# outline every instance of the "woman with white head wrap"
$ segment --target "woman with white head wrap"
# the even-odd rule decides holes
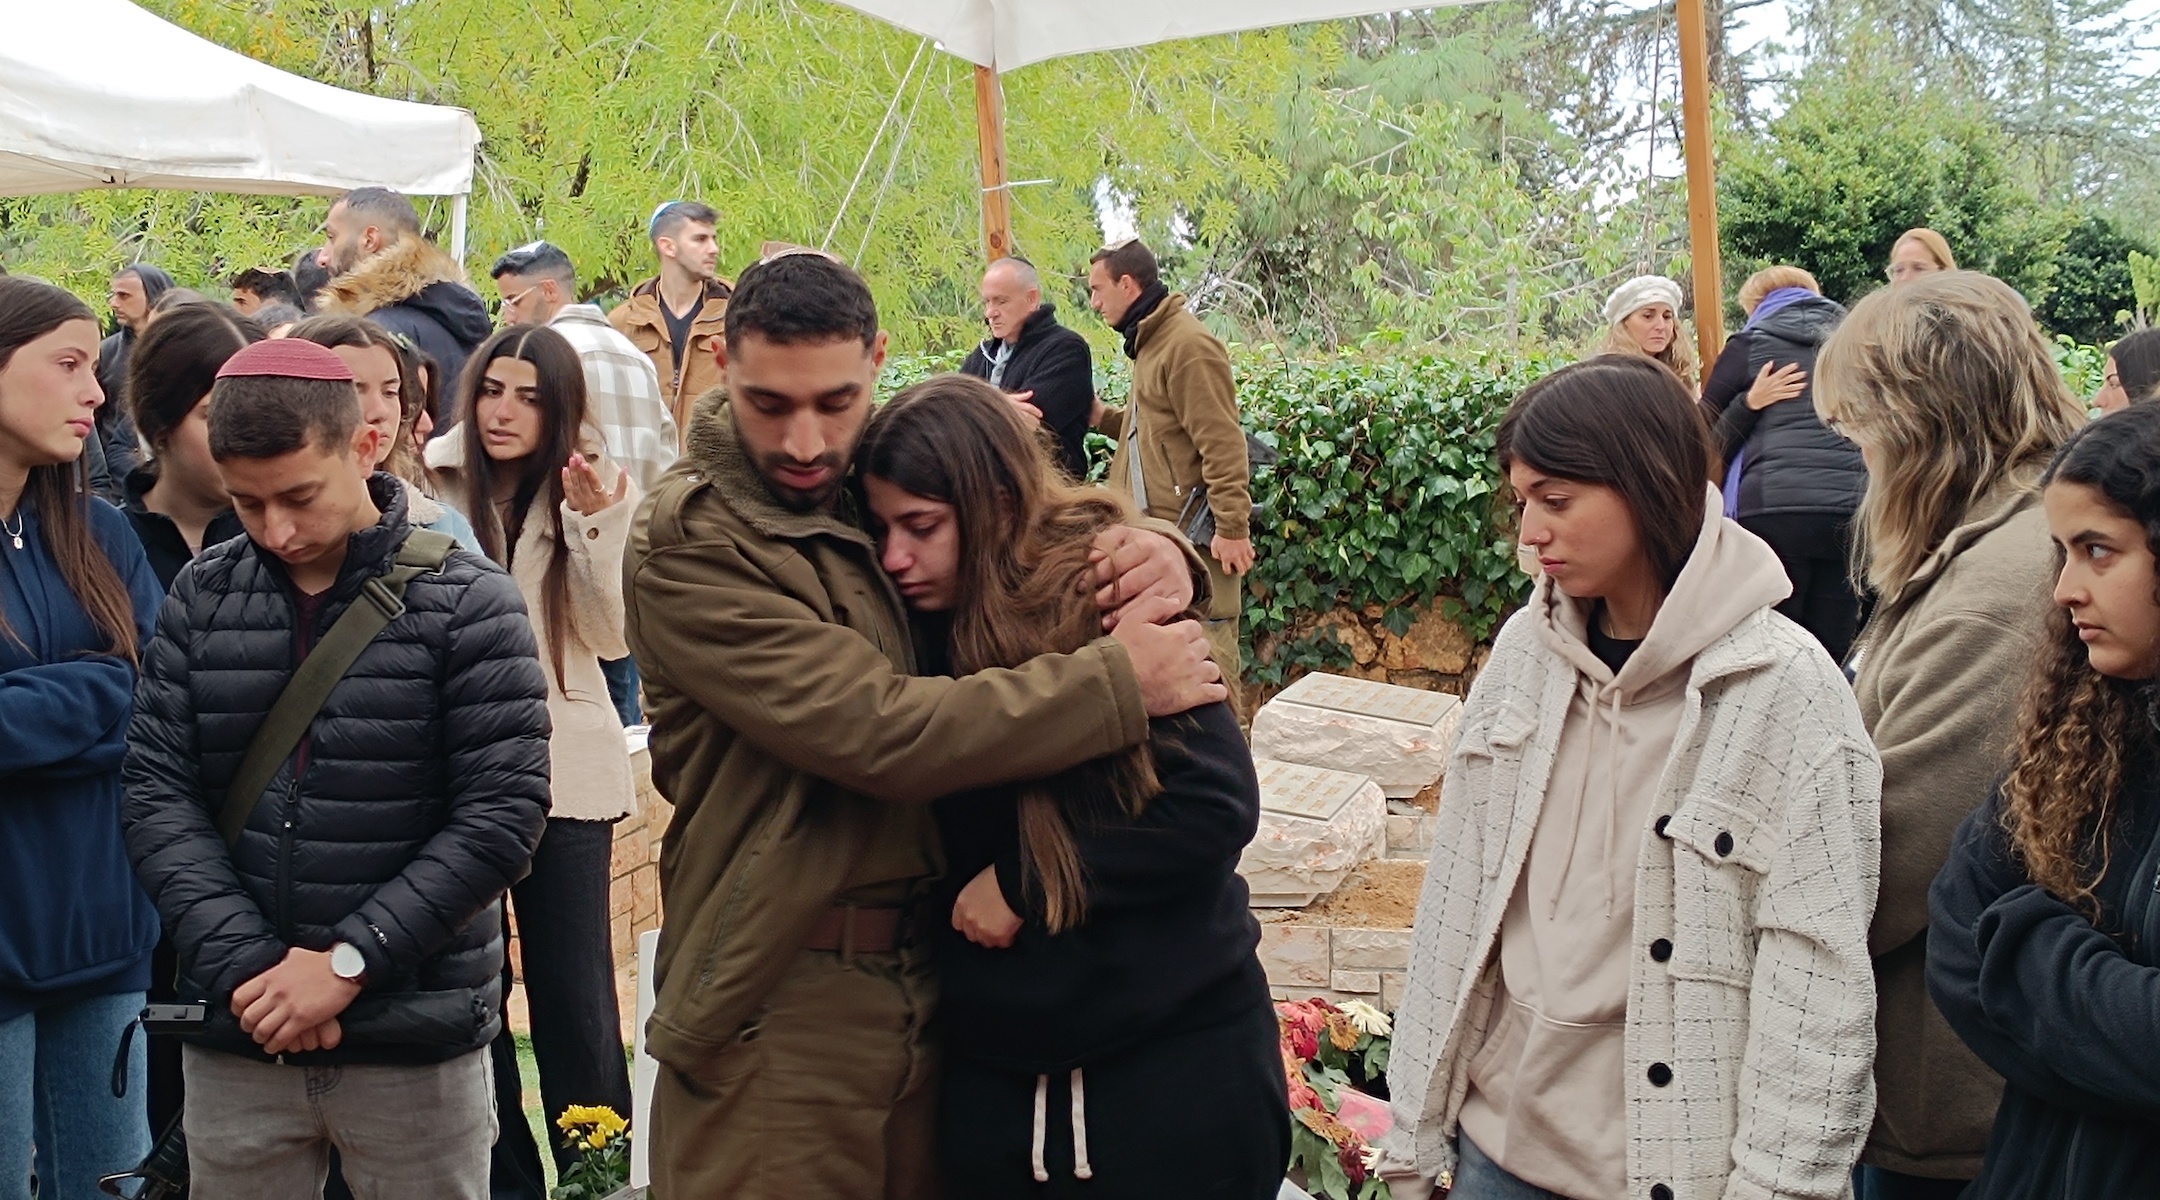
[[[1678,316],[1683,298],[1679,284],[1661,275],[1641,275],[1625,281],[1608,297],[1603,311],[1609,328],[1596,353],[1640,354],[1657,360],[1675,372],[1692,391],[1698,386],[1697,361]]]

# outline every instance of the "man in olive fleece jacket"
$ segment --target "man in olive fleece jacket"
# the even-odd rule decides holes
[[[1126,354],[1133,360],[1130,402],[1123,410],[1096,403],[1093,426],[1119,443],[1106,479],[1110,486],[1127,494],[1149,516],[1180,522],[1195,490],[1204,486],[1215,529],[1207,547],[1213,600],[1207,611],[1209,644],[1227,679],[1239,676],[1239,623],[1242,607],[1240,579],[1256,558],[1249,533],[1251,507],[1248,451],[1226,349],[1190,311],[1182,294],[1171,294],[1160,280],[1155,257],[1144,244],[1134,240],[1098,252],[1090,262],[1090,306],[1123,335]]]
[[[662,852],[663,929],[647,1045],[661,1065],[650,1126],[654,1193],[660,1200],[810,1196],[868,1200],[934,1197],[935,1049],[923,1036],[936,996],[917,911],[942,865],[929,802],[954,791],[1051,773],[1140,742],[1149,719],[1225,696],[1196,623],[1154,626],[1191,602],[1192,578],[1175,543],[1127,529],[1108,535],[1113,594],[1140,596],[1120,612],[1114,634],[1073,653],[959,679],[909,677],[916,663],[900,600],[843,486],[885,353],[870,292],[853,270],[826,256],[796,252],[745,271],[728,309],[722,385],[697,403],[685,457],[644,503],[626,562],[627,637],[646,680],[655,786],[677,807]]]

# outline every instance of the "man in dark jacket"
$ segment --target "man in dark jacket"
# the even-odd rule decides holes
[[[1091,352],[1083,336],[1057,322],[1055,305],[1043,303],[1039,273],[1026,259],[1006,258],[991,264],[980,286],[985,319],[992,335],[965,360],[960,372],[986,380],[1042,412],[1042,423],[1057,439],[1060,465],[1077,480],[1087,478],[1086,439],[1094,398]]]
[[[196,1193],[228,1200],[282,1200],[319,1194],[331,1145],[341,1151],[344,1176],[358,1196],[486,1197],[495,1108],[486,1049],[501,1025],[502,893],[526,870],[543,828],[550,797],[546,685],[518,588],[503,571],[462,549],[406,587],[402,611],[347,670],[228,848],[217,821],[246,750],[299,663],[351,605],[371,603],[410,529],[402,487],[388,474],[368,474],[381,435],[362,424],[349,370],[328,350],[292,340],[256,343],[226,363],[212,392],[209,441],[249,537],[208,550],[180,573],[146,651],[129,738],[124,823],[130,854],[177,947],[182,999],[207,1004],[209,1023],[185,1045],[186,1123]]]
[[[334,203],[323,226],[327,242],[317,253],[318,261],[334,276],[315,299],[315,312],[366,317],[394,333],[406,336],[441,365],[442,396],[453,396],[467,356],[494,331],[485,302],[464,280],[462,267],[423,236],[417,212],[407,197],[386,188],[357,188]],[[439,429],[448,426],[453,414],[431,413]]]
[[[123,269],[112,277],[108,299],[117,329],[100,343],[96,374],[107,401],[96,412],[97,456],[92,463],[92,488],[109,501],[119,506],[124,498],[123,481],[142,459],[125,399],[125,385],[133,344],[148,324],[151,308],[175,283],[162,268],[137,263]]]

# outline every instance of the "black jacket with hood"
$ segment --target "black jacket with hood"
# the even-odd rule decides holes
[[[1858,448],[1827,427],[1815,412],[1811,385],[1818,351],[1846,314],[1842,305],[1815,295],[1784,306],[1730,338],[1705,382],[1702,394],[1723,456],[1729,464],[1737,454],[1745,454],[1736,515],[1743,520],[1756,516],[1812,514],[1847,519],[1855,511],[1866,485],[1866,469]],[[1798,364],[1810,375],[1810,387],[1797,396],[1758,411],[1748,407],[1744,398],[1764,365]]]
[[[393,333],[404,335],[441,364],[442,374],[438,390],[447,406],[454,395],[468,355],[494,331],[486,304],[465,282],[456,261],[421,237],[406,237],[333,278],[316,299],[319,312],[366,317]],[[439,427],[446,427],[457,419],[454,412],[431,413]]]
[[[998,386],[1006,392],[1034,391],[1030,402],[1043,413],[1043,423],[1057,438],[1060,464],[1076,479],[1087,478],[1085,438],[1089,428],[1095,391],[1090,346],[1080,334],[1058,322],[1054,305],[1045,303],[1025,320]],[[987,339],[962,363],[961,372],[988,381],[1000,339]]]
[[[548,691],[519,589],[504,571],[462,548],[407,587],[404,612],[370,643],[330,695],[298,748],[268,786],[231,850],[214,824],[230,779],[299,659],[294,588],[281,562],[245,537],[205,551],[174,582],[144,656],[125,768],[124,824],[129,853],[179,952],[181,999],[206,1001],[213,1025],[193,1042],[260,1058],[228,1007],[236,987],[280,962],[289,946],[321,950],[350,941],[366,958],[365,991],[341,1016],[345,1041],[335,1050],[286,1057],[303,1063],[439,1062],[487,1045],[500,1030],[503,929],[499,898],[528,870],[550,803]],[[388,571],[409,527],[403,487],[379,472],[369,483],[383,519],[349,539],[344,566],[321,607],[310,641],[319,640],[374,578]]]
[[[1979,1177],[1964,1194],[1966,1200],[2160,1196],[2160,771],[2150,757],[2129,769],[2107,845],[2112,853],[2096,889],[2099,912],[2094,920],[2030,881],[2003,829],[1999,793],[1960,826],[1947,863],[1931,887],[1927,980],[1930,993],[1953,1029],[2006,1083]]]

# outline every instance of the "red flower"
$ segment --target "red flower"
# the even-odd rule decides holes
[[[1364,1159],[1363,1144],[1358,1141],[1352,1141],[1338,1146],[1338,1158],[1348,1178],[1351,1188],[1356,1188],[1364,1183],[1367,1175]]]

